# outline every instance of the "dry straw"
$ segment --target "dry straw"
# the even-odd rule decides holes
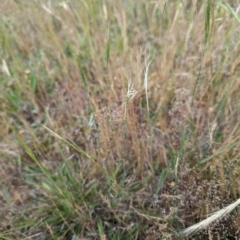
[[[219,221],[236,208],[240,203],[240,199],[237,200],[237,201],[222,209],[212,214],[211,216],[197,224],[193,225],[194,226],[189,227],[183,231],[182,231],[181,235],[187,237],[189,237],[202,230],[205,229],[211,224],[216,221]]]

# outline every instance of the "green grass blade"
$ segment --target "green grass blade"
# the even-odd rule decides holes
[[[106,58],[107,64],[109,61],[110,55],[111,45],[111,41],[110,36],[109,36],[106,48]]]
[[[49,173],[45,168],[38,160],[33,152],[30,148],[24,141],[16,131],[13,127],[12,129],[20,144],[24,149],[26,152],[35,163],[48,179],[58,192],[64,197],[64,195],[62,191],[55,183],[52,179],[50,174]]]
[[[82,155],[86,157],[94,163],[101,169],[105,171],[94,159],[83,150],[79,147],[67,140],[63,138],[57,134],[47,127],[43,125],[43,127],[47,130],[57,138],[61,140],[66,144],[76,151]]]
[[[84,87],[87,91],[87,78],[84,70],[82,64],[80,57],[78,55],[78,65],[82,79],[84,86]]]
[[[231,13],[234,18],[240,23],[240,16],[235,12],[237,11],[234,11],[232,7],[227,3],[224,4],[222,3],[217,4],[222,8],[229,12],[230,13]]]
[[[156,191],[156,192],[154,193],[159,194],[160,189],[162,188],[168,175],[168,173],[167,169],[163,169],[159,178]]]
[[[211,15],[212,5],[212,1],[210,0],[208,0],[207,3],[205,17],[205,40],[204,42],[206,46],[207,43],[209,38],[210,28]]]

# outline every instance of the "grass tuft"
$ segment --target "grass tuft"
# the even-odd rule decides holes
[[[240,127],[239,122],[240,105],[239,98],[240,61],[239,54],[239,2],[234,0],[225,3],[221,1],[128,1],[95,0],[77,1],[18,1],[10,0],[2,2],[0,12],[0,200],[0,239],[69,239],[73,240],[122,239],[154,240],[161,239],[240,239],[239,188]]]

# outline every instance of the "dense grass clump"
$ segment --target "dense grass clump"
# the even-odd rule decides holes
[[[100,1],[94,0],[61,2],[57,1],[21,1],[7,0],[0,5],[0,55],[1,59],[0,82],[0,239],[92,239],[140,239],[240,239],[240,215],[238,210],[240,187],[239,142],[240,128],[239,124],[240,104],[239,97],[240,83],[239,1],[165,1]]]

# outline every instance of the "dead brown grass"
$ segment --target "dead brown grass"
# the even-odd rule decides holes
[[[73,1],[62,6],[56,1],[51,4],[9,0],[3,3],[1,9],[1,55],[2,65],[0,83],[0,177],[1,181],[0,200],[0,238],[7,239],[59,239],[175,239],[181,230],[202,220],[209,214],[230,204],[239,198],[239,102],[238,98],[240,74],[239,35],[239,24],[231,14],[214,2],[210,24],[210,36],[206,46],[204,44],[206,3],[200,4],[196,1],[179,1],[168,3],[163,16],[164,3],[141,0],[138,4],[119,1]],[[65,209],[61,215],[52,189],[46,182],[45,176],[36,166],[16,137],[16,133],[21,136],[40,162],[59,182],[66,197],[71,214]],[[238,211],[198,234],[195,239],[227,239],[227,235],[239,239]],[[64,138],[74,143],[92,157],[92,162],[68,145],[53,137],[42,125],[46,126]],[[148,75],[148,97],[144,88],[144,75],[147,65],[152,60]],[[67,165],[74,180],[65,179],[60,171]],[[129,82],[137,93],[132,100],[127,101]],[[56,235],[65,227],[72,230],[66,235]],[[83,194],[92,188],[84,200],[77,194],[79,190]],[[81,225],[78,235],[71,226]],[[231,1],[232,8],[239,8],[237,1]],[[56,220],[44,222],[51,215]],[[45,226],[38,226],[39,221],[43,221]],[[120,233],[112,236],[111,231]],[[150,110],[146,107],[148,99]]]

